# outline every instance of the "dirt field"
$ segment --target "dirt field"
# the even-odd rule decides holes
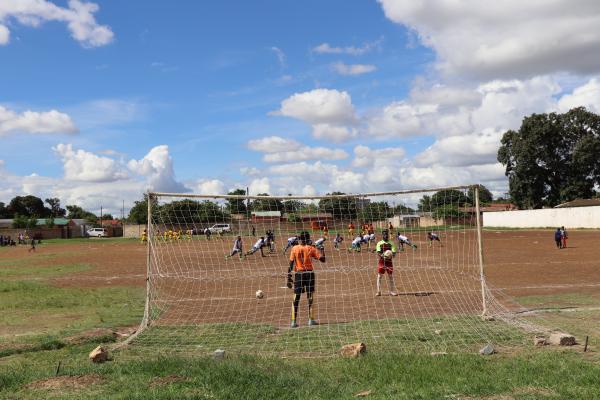
[[[481,311],[481,296],[478,278],[479,270],[473,231],[444,232],[441,247],[438,242],[429,248],[422,232],[411,237],[419,247],[416,251],[408,248],[394,259],[395,279],[400,297],[388,296],[388,281],[383,279],[383,297],[374,298],[377,256],[363,248],[361,253],[350,253],[345,250],[336,251],[326,242],[326,264],[316,263],[317,288],[315,305],[321,323],[335,323],[368,319],[380,319],[408,317],[434,317],[442,315],[472,315]],[[261,322],[282,326],[289,324],[291,291],[284,287],[288,260],[282,253],[284,241],[278,239],[276,253],[265,252],[266,258],[258,252],[241,261],[236,257],[224,260],[232,245],[231,237],[223,240],[214,237],[210,242],[198,237],[192,241],[156,242],[151,284],[154,312],[161,314],[160,323],[175,324],[218,322]],[[551,231],[485,231],[484,235],[486,276],[489,287],[506,296],[550,295],[560,293],[585,293],[595,296],[600,294],[600,271],[595,244],[600,238],[599,231],[570,231],[569,247],[561,250],[555,248]],[[146,269],[146,247],[135,241],[107,241],[91,239],[85,243],[73,244],[67,242],[39,248],[38,252],[49,256],[40,258],[40,266],[76,263],[92,264],[88,270],[53,279],[53,284],[63,287],[99,287],[145,285]],[[25,247],[2,253],[5,262],[27,256]],[[302,297],[299,319],[306,319],[306,298]],[[256,289],[264,290],[264,300],[254,299]],[[245,251],[253,242],[253,238],[244,238]]]

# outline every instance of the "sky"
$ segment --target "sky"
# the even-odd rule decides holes
[[[0,5],[0,203],[22,194],[60,198],[63,206],[74,203],[96,213],[102,208],[118,214],[124,201],[126,210],[147,191],[222,194],[236,188],[249,188],[251,193],[314,195],[337,191],[359,193],[482,183],[498,197],[508,191],[508,183],[496,156],[503,132],[519,128],[522,118],[533,113],[564,112],[579,105],[600,114],[600,2],[593,0],[501,0],[493,2],[474,0],[363,0],[293,1],[283,0],[202,2],[43,0],[1,0]]]

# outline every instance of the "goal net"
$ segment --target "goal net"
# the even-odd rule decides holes
[[[488,343],[496,345],[522,340],[523,333],[508,307],[497,299],[485,283],[477,185],[419,191],[303,197],[297,196],[229,196],[150,193],[147,241],[147,295],[144,319],[130,345],[205,353],[220,350],[277,354],[331,354],[345,344],[363,341],[371,351],[470,351]],[[305,256],[312,259],[313,272],[309,274]],[[392,258],[386,259],[385,249],[392,249]],[[290,268],[291,252],[298,255]],[[388,243],[381,241],[387,232]]]

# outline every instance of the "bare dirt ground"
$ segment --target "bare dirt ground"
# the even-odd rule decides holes
[[[419,247],[416,251],[408,248],[394,259],[396,285],[400,296],[389,297],[387,278],[383,280],[383,297],[374,298],[377,256],[365,248],[361,253],[347,252],[348,241],[344,242],[342,251],[334,250],[330,241],[326,243],[326,264],[315,262],[317,289],[315,298],[318,316],[322,323],[335,323],[365,319],[380,319],[406,317],[433,317],[441,315],[471,315],[481,310],[481,294],[478,280],[479,270],[474,230],[442,232],[442,245],[427,246],[424,232],[415,232],[411,237]],[[292,293],[284,287],[288,260],[282,253],[284,238],[278,238],[276,251],[261,258],[260,251],[241,261],[236,256],[226,261],[224,255],[230,253],[232,238],[227,236],[223,241],[214,236],[211,241],[201,238],[171,242],[158,241],[154,243],[151,283],[154,312],[161,312],[161,322],[167,324],[178,324],[216,322],[263,322],[283,325],[288,324]],[[555,248],[552,231],[484,231],[485,274],[490,287],[510,296],[546,295],[570,293],[600,295],[600,264],[597,243],[600,239],[600,231],[571,231],[567,249]],[[52,279],[52,284],[62,287],[98,287],[146,285],[146,246],[136,241],[108,241],[100,239],[91,239],[84,243],[62,243],[39,247],[36,255],[28,254],[25,247],[2,252],[2,266],[6,267],[24,257],[38,257],[38,267],[63,264],[84,263],[91,265],[90,269]],[[306,298],[302,296],[300,318],[306,318]],[[244,237],[244,250],[249,249],[255,238]],[[257,289],[264,290],[265,298],[257,301],[254,294]]]

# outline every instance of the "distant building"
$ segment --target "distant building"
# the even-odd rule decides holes
[[[281,212],[279,211],[253,211],[251,215],[251,218],[252,222],[277,222],[281,221]]]
[[[593,199],[578,199],[560,204],[554,207],[555,208],[564,208],[577,207],[581,207],[600,206],[600,198],[597,198]]]

